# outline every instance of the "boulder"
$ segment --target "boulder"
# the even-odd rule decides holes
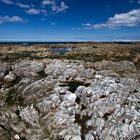
[[[14,73],[10,72],[9,73],[9,74],[4,77],[4,82],[7,83],[12,82],[16,80],[16,75]]]
[[[44,70],[45,66],[43,62],[31,61],[20,61],[22,62],[18,63],[13,66],[14,71],[18,77],[22,78],[24,77],[28,78],[27,77],[33,78],[38,76],[38,72],[40,72]]]
[[[31,79],[25,79],[20,81],[20,83],[15,86],[15,88],[17,92],[22,92],[20,93],[25,100],[26,101],[32,103],[35,101],[40,100],[38,99],[43,98],[51,94],[51,92],[53,89],[55,85],[56,81],[52,79],[48,78],[45,78],[40,80],[34,81],[29,80]]]
[[[10,66],[6,63],[0,62],[0,86],[3,84],[4,80],[4,76],[9,73],[10,69]]]

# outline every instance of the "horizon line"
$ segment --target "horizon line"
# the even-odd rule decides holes
[[[49,40],[51,41],[47,40],[46,41],[44,40],[0,40],[0,43],[19,43],[17,42],[21,43],[19,42],[24,43],[28,43],[32,42],[35,43],[33,42],[38,43],[48,43],[46,42],[51,43],[60,43],[58,42],[62,43],[65,42],[63,43],[67,42],[66,43],[70,42],[75,43],[73,42],[77,43],[75,42],[80,43],[85,42],[89,43],[87,42],[140,42],[140,40],[129,40],[125,39],[127,40],[123,39],[125,40],[121,39],[119,40],[64,40],[66,41],[62,40]]]

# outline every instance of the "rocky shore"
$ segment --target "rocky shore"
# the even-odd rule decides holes
[[[87,62],[75,60],[41,59],[43,60],[22,60],[18,62],[0,62],[0,140],[140,140],[140,92],[139,73],[134,63],[129,61],[124,61],[114,62],[110,60],[97,62]]]

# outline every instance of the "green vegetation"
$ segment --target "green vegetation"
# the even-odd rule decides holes
[[[38,73],[37,79],[42,79],[47,77],[49,75],[45,74],[44,70],[43,70],[39,72]]]
[[[14,89],[10,90],[6,95],[6,97],[5,101],[9,107],[10,106],[16,105],[17,107],[17,105],[22,106],[24,105],[24,99],[19,95],[17,93]]]
[[[45,56],[45,53],[41,51],[21,51],[19,52],[5,53],[0,53],[0,59],[3,61],[14,62],[20,59],[24,60],[25,59],[34,60],[32,59],[36,60],[40,60],[46,58],[51,58],[51,53],[52,53],[51,51],[49,56],[47,53],[48,53],[47,51]],[[52,58],[53,56],[55,59],[56,54],[52,54]],[[44,53],[43,55],[38,55],[38,53]]]

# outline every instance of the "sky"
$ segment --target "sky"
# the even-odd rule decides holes
[[[136,41],[140,41],[140,0],[0,0],[0,41],[132,41],[130,40]]]

